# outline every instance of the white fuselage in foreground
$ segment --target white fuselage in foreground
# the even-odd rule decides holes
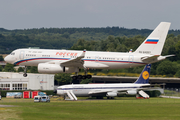
[[[57,88],[57,93],[58,95],[62,95],[62,96],[66,94],[66,91],[71,90],[72,90],[72,91],[75,95],[75,96],[79,97],[96,96],[107,96],[108,92],[110,94],[116,94],[124,92],[132,91],[136,94],[138,89],[142,89],[140,88],[144,86],[148,86],[151,84],[142,84],[126,83],[121,83],[117,84],[118,83],[114,84],[86,84],[64,85]]]
[[[39,63],[43,63],[52,62],[52,64],[59,64],[60,66],[61,62],[64,62],[73,59],[74,59],[81,55],[82,51],[68,50],[57,50],[39,49],[18,49],[12,52],[12,53],[5,58],[5,60],[12,64],[26,66],[38,66]],[[146,61],[142,61],[142,57],[150,56],[151,55],[143,54],[132,53],[110,52],[101,52],[91,51],[87,51],[84,58],[81,59],[84,61],[84,67],[88,68],[97,69],[115,69],[133,67],[142,65],[147,64]]]

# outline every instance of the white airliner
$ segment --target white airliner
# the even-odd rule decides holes
[[[114,69],[127,68],[139,66],[144,65],[151,63],[157,62],[173,55],[163,56],[161,56],[161,54],[164,44],[170,25],[170,23],[166,22],[161,22],[155,29],[145,40],[137,49],[136,51],[132,52],[108,52],[92,51],[88,51],[64,50],[39,49],[18,49],[13,51],[12,53],[5,57],[5,62],[13,64],[23,66],[34,66],[38,66],[38,72],[41,73],[71,73],[75,72],[77,76],[73,76],[73,79],[81,78],[85,79],[86,78],[91,78],[91,75],[87,75],[87,70],[90,69]],[[85,75],[81,76],[82,75],[78,75],[79,69],[84,69],[85,71]],[[26,71],[26,67],[23,76],[25,77],[27,76]]]
[[[141,74],[137,80],[133,83],[123,83],[105,84],[77,84],[65,85],[61,86],[56,89],[58,91],[56,91],[58,95],[64,96],[68,95],[72,100],[77,100],[76,96],[79,97],[90,97],[88,96],[97,97],[101,97],[106,96],[109,98],[114,97],[119,95],[117,94],[126,94],[135,95],[141,91],[140,93],[141,95],[142,90],[148,88],[142,88],[145,87],[150,86],[149,82],[149,78],[150,72],[151,64],[149,64],[145,66]],[[148,97],[150,97],[145,93],[144,91],[144,95]]]

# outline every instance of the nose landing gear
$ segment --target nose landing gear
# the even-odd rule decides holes
[[[24,67],[24,72],[23,76],[26,77],[27,77],[27,66]]]
[[[24,73],[23,76],[26,77],[27,77],[27,73]]]

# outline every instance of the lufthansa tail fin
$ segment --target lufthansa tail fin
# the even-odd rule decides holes
[[[151,64],[147,64],[144,68],[138,79],[133,83],[138,84],[145,84],[149,83],[149,78],[150,74]]]
[[[154,30],[146,39],[137,49],[134,53],[150,54],[153,55],[161,55],[162,50],[165,42],[168,31],[171,23],[167,22],[161,22]]]

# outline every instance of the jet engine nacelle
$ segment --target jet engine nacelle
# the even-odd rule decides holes
[[[105,95],[108,97],[116,97],[117,95],[117,93],[113,92],[109,92]]]
[[[41,63],[39,64],[38,65],[38,72],[41,73],[48,73],[52,74],[59,73],[71,73],[75,72],[76,68],[73,68],[72,66],[72,68],[60,66],[59,64],[53,64],[45,63]]]
[[[131,91],[127,91],[126,94],[131,95],[136,95],[137,93],[137,91],[135,90],[129,90]]]

